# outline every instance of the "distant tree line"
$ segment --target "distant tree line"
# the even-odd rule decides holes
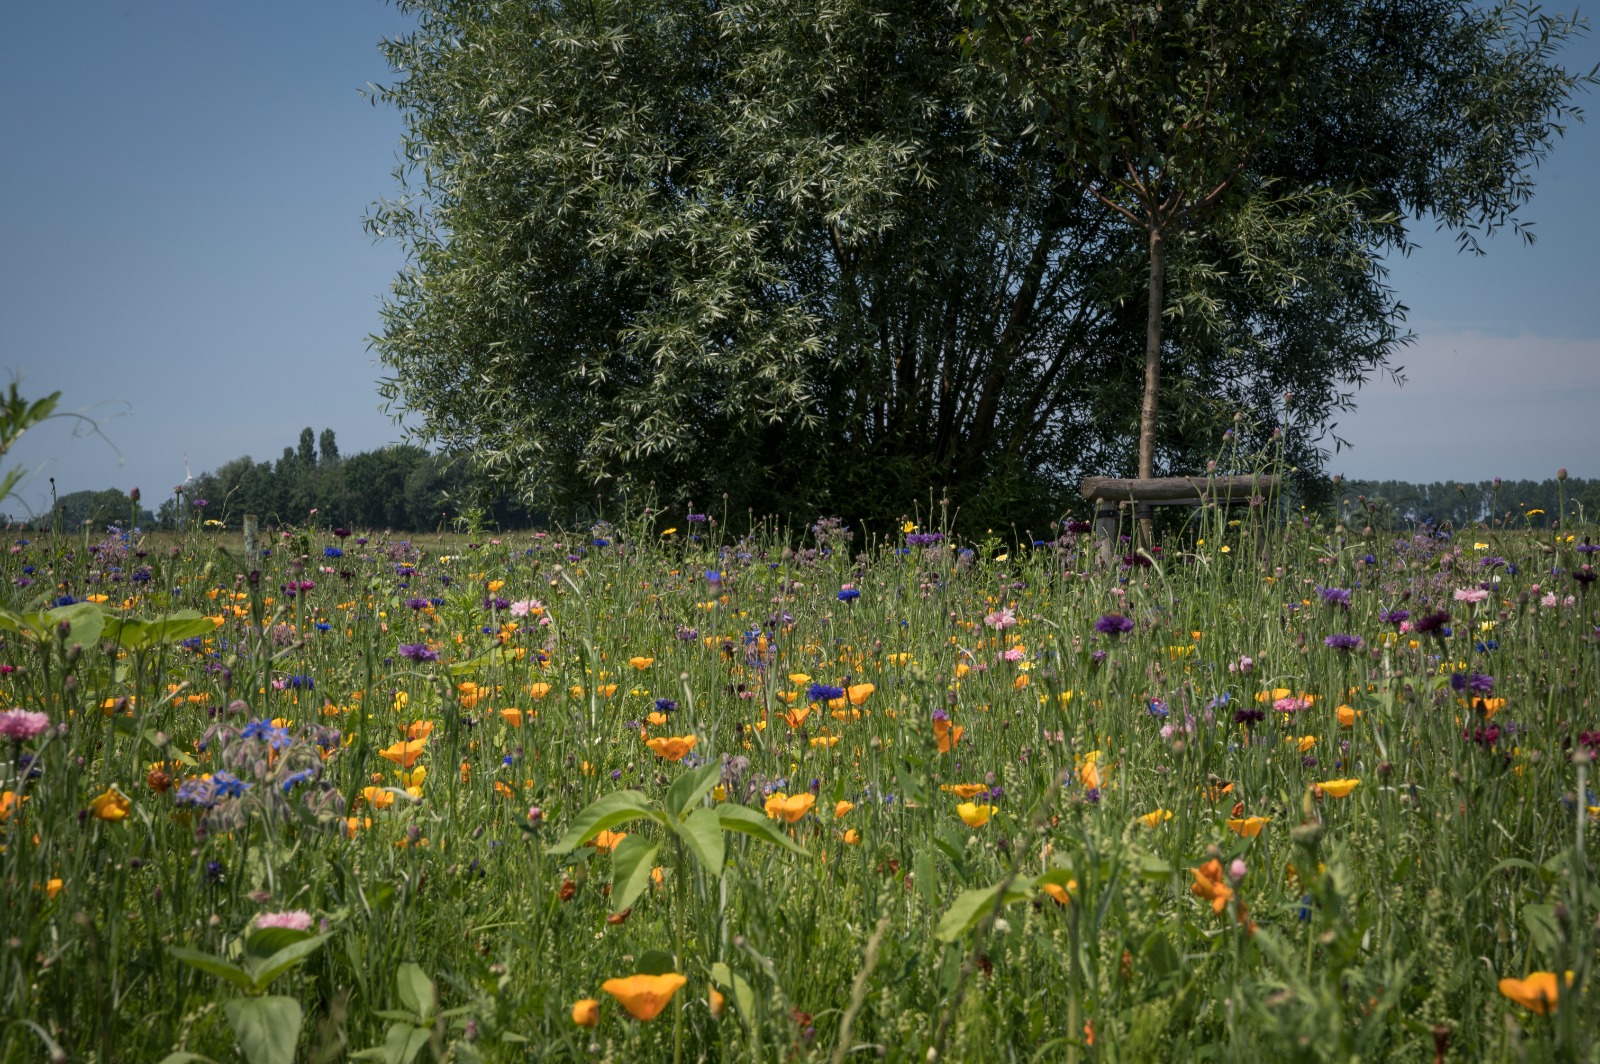
[[[1567,478],[1541,480],[1487,480],[1469,483],[1452,482],[1414,483],[1394,480],[1344,481],[1338,485],[1337,503],[1340,517],[1348,523],[1358,521],[1380,528],[1399,528],[1431,522],[1459,527],[1481,522],[1498,527],[1554,527],[1558,519],[1565,526],[1593,523],[1600,514],[1600,479]]]
[[[468,465],[413,445],[395,444],[345,457],[340,454],[333,429],[324,428],[319,435],[307,426],[295,447],[287,447],[276,461],[257,461],[246,454],[178,486],[153,512],[120,489],[75,491],[55,499],[54,512],[21,519],[32,525],[76,531],[86,525],[127,527],[130,521],[148,529],[204,526],[209,521],[237,531],[245,514],[255,514],[263,527],[306,523],[315,509],[317,524],[363,529],[429,531],[470,519],[490,528],[532,527],[537,516],[517,504],[491,495]]]

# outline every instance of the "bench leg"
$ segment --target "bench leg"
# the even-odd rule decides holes
[[[1118,535],[1118,512],[1116,507],[1099,504],[1096,509],[1094,524],[1094,535],[1097,542],[1099,559],[1108,566],[1115,560]]]

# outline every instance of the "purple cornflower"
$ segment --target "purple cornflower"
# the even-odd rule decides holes
[[[1332,607],[1339,607],[1349,611],[1351,604],[1351,591],[1348,589],[1332,587],[1317,588],[1324,605]]]
[[[1415,630],[1422,633],[1448,634],[1440,632],[1451,618],[1448,611],[1441,610],[1421,616],[1416,622]]]
[[[1233,713],[1233,723],[1251,726],[1264,720],[1266,716],[1265,711],[1257,708],[1240,708]]]
[[[1465,674],[1457,672],[1451,675],[1451,687],[1458,692],[1469,691],[1473,694],[1485,696],[1492,694],[1495,684],[1495,680],[1493,676],[1476,672]]]
[[[0,712],[0,736],[19,744],[37,737],[49,729],[50,723],[48,715],[43,712],[26,711],[20,708],[14,708]]]
[[[1166,704],[1160,699],[1153,698],[1148,701],[1147,711],[1152,718],[1161,719],[1166,718],[1169,714],[1169,710]]]
[[[419,598],[407,599],[404,604],[412,610],[421,610],[427,608],[430,604],[427,598]]]
[[[1336,634],[1326,637],[1324,642],[1327,647],[1347,653],[1359,648],[1363,641],[1361,637],[1347,634]]]
[[[907,533],[905,539],[907,546],[914,547],[924,547],[933,545],[943,540],[944,536],[939,532],[929,532],[925,533]]]
[[[399,648],[399,655],[404,658],[417,661],[439,661],[439,653],[423,643],[417,644],[402,644]]]
[[[1129,633],[1134,629],[1134,622],[1129,618],[1122,615],[1113,614],[1103,616],[1095,622],[1094,628],[1096,632],[1114,637]]]
[[[1391,610],[1382,611],[1379,616],[1380,621],[1391,624],[1397,627],[1409,619],[1411,615],[1409,610],[1403,609],[1395,609]]]

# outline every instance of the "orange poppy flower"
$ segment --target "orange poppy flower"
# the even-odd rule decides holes
[[[431,734],[435,727],[433,722],[425,720],[419,720],[412,723],[407,730],[407,738],[413,740],[426,740]]]
[[[0,823],[6,823],[18,808],[20,804],[14,792],[7,790],[0,794]],[[23,801],[28,800],[24,796]]]
[[[687,979],[681,974],[670,973],[662,975],[637,974],[628,977],[611,979],[602,984],[602,990],[617,999],[635,1020],[647,1022],[659,1015],[679,989],[686,985]]]
[[[528,690],[531,697],[535,700],[541,700],[547,696],[552,688],[550,684],[542,682],[538,682],[531,685]]]
[[[596,999],[586,998],[578,1001],[573,1005],[571,1014],[573,1022],[579,1026],[589,1028],[595,1027],[600,1023],[599,1003]]]
[[[947,720],[936,719],[933,724],[938,751],[942,753],[949,753],[954,746],[958,743],[964,732],[964,727],[957,725],[953,725]]]
[[[846,696],[851,704],[857,706],[863,705],[875,690],[875,685],[870,683],[849,686],[846,691]]]
[[[457,685],[458,699],[461,708],[468,710],[473,709],[484,692],[476,683],[468,681]]]
[[[411,768],[420,757],[426,745],[426,739],[416,739],[408,741],[397,742],[379,752],[380,756],[394,763],[399,764],[406,768]]]
[[[796,730],[802,727],[804,722],[812,711],[811,705],[807,705],[791,709],[780,715],[789,728]]]
[[[619,843],[628,836],[626,832],[615,832],[604,830],[597,834],[592,841],[598,853],[611,853]]]
[[[1203,790],[1208,801],[1214,804],[1224,796],[1233,793],[1235,785],[1232,781],[1219,781],[1210,784]]]
[[[1339,705],[1336,710],[1336,717],[1341,727],[1349,728],[1353,726],[1359,715],[1358,711],[1347,705]]]
[[[1259,835],[1264,825],[1270,822],[1270,818],[1266,818],[1258,816],[1252,816],[1247,818],[1237,819],[1231,819],[1227,821],[1229,827],[1242,837],[1251,838]]]
[[[693,735],[653,738],[646,741],[647,747],[660,757],[672,761],[678,761],[688,754],[697,742],[697,737]]]
[[[846,815],[855,808],[855,804],[846,800],[839,800],[834,807],[834,817],[837,819]]]
[[[513,708],[499,710],[500,717],[513,727],[520,727],[523,723],[525,714],[521,709]],[[537,712],[529,711],[526,715],[528,719],[536,719]]]
[[[1500,992],[1509,999],[1541,1015],[1556,1011],[1559,995],[1559,982],[1555,972],[1537,971],[1529,974],[1525,979],[1502,978],[1498,985]],[[1564,976],[1569,987],[1573,980],[1573,972],[1567,971]]]
[[[1214,913],[1220,914],[1233,894],[1232,888],[1224,882],[1221,860],[1213,859],[1198,868],[1191,868],[1194,880],[1191,886],[1191,893],[1197,897],[1211,902]]]
[[[647,715],[646,723],[651,726],[661,726],[667,724],[670,718],[665,714],[657,711],[653,711]]]
[[[1350,794],[1360,783],[1360,779],[1348,778],[1327,781],[1323,781],[1315,785],[1323,793],[1332,798],[1342,798]]]
[[[861,837],[859,833],[856,829],[852,828],[844,832],[840,837],[842,842],[848,845],[859,845],[861,841]]]
[[[629,659],[629,665],[635,669],[641,671],[647,670],[653,666],[655,659],[652,657],[636,656]]]
[[[1078,887],[1077,880],[1070,880],[1065,887],[1055,883],[1046,883],[1041,885],[1040,889],[1059,904],[1064,905],[1070,904],[1073,895]]]
[[[373,786],[362,789],[362,795],[370,807],[378,810],[387,809],[393,806],[395,799],[394,793],[390,789]]]
[[[964,800],[972,798],[988,789],[984,784],[944,784],[941,789]]]
[[[786,823],[795,823],[807,814],[815,804],[815,796],[809,793],[798,794],[792,797],[780,791],[770,795],[764,804],[764,809],[769,818],[780,819]]]

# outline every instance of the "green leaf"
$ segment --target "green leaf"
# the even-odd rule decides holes
[[[259,962],[264,961],[286,947],[313,937],[313,931],[283,927],[257,927],[249,932],[244,941],[244,951],[247,963],[251,961]]]
[[[169,947],[168,951],[171,956],[193,967],[222,979],[241,990],[248,991],[254,989],[255,984],[250,974],[225,960],[208,953],[180,947]]]
[[[723,869],[725,854],[725,843],[722,824],[715,810],[710,808],[698,808],[687,819],[672,826],[674,830],[687,844],[701,865],[712,877],[721,877]]]
[[[630,835],[617,846],[612,855],[613,877],[611,896],[613,912],[620,912],[630,907],[648,885],[650,873],[660,847],[660,843],[651,841],[639,835]]]
[[[264,990],[272,981],[316,951],[332,935],[321,934],[292,943],[263,959],[253,959],[247,954],[244,967],[251,973],[256,990]]]
[[[303,1021],[301,1005],[292,998],[276,996],[232,998],[224,1006],[225,1014],[234,1031],[239,1047],[250,1064],[293,1064],[296,1046]]]
[[[1546,903],[1530,903],[1522,907],[1522,918],[1529,931],[1533,944],[1542,954],[1553,957],[1557,953],[1560,934],[1559,925],[1556,918],[1554,906]]]
[[[675,962],[672,955],[664,951],[652,949],[642,954],[636,964],[636,970],[639,974],[654,975],[663,975],[676,971]]]
[[[994,907],[1001,886],[997,884],[991,887],[962,891],[940,920],[936,930],[936,938],[947,944],[952,943],[973,929]],[[1032,879],[1023,878],[1013,881],[1002,904],[1008,904],[1026,899],[1034,883]]]
[[[401,1002],[424,1022],[431,1018],[437,1005],[437,996],[435,984],[426,974],[421,967],[413,962],[405,962],[400,965],[396,974],[396,984]]]
[[[69,624],[68,642],[82,644],[86,649],[95,646],[99,640],[106,622],[106,615],[98,604],[87,602],[80,602],[73,605],[53,608],[47,614],[52,632],[63,620]]]
[[[745,979],[731,970],[729,966],[722,962],[716,962],[710,967],[713,981],[731,992],[738,1011],[748,1020],[754,1020],[756,999],[753,989]]]
[[[396,1022],[388,1028],[383,1048],[385,1064],[410,1064],[418,1055],[429,1040],[430,1032],[426,1029],[402,1022]]]
[[[721,777],[721,763],[713,763],[679,776],[667,792],[663,804],[667,811],[675,817],[694,806],[717,785]]]
[[[589,841],[601,832],[644,817],[651,817],[664,823],[664,819],[642,792],[626,790],[602,796],[579,813],[570,829],[548,852],[557,855],[566,853]]]
[[[214,1060],[199,1054],[183,1051],[176,1051],[163,1058],[158,1064],[218,1064]]]
[[[762,813],[743,805],[725,803],[717,806],[715,812],[724,830],[740,832],[765,843],[783,846],[800,855],[806,855],[806,851],[787,835],[781,831]]]

